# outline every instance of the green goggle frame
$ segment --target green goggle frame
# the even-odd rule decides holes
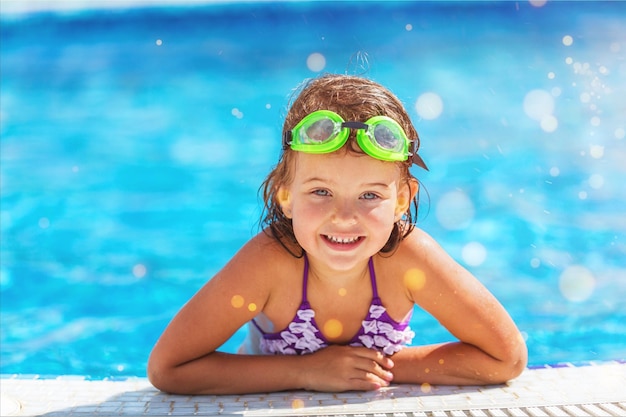
[[[356,140],[361,149],[370,156],[383,161],[405,161],[411,156],[412,162],[426,170],[429,170],[421,157],[415,151],[416,141],[409,140],[401,126],[394,120],[386,116],[376,116],[369,119],[364,123],[360,122],[345,122],[341,116],[334,112],[326,110],[318,110],[306,116],[290,131],[284,132],[283,141],[283,149],[289,147],[293,150],[307,153],[320,154],[333,152],[341,148],[347,141],[351,129],[356,129]]]

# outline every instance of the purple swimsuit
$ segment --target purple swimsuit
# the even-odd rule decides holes
[[[252,323],[261,332],[260,349],[263,354],[302,354],[311,353],[330,345],[320,330],[315,320],[315,313],[312,309],[307,299],[307,285],[309,264],[305,254],[304,258],[305,262],[303,277],[303,286],[302,301],[292,322],[282,331],[275,333],[265,333],[253,318]],[[389,316],[378,295],[372,258],[369,262],[370,277],[373,293],[373,298],[367,315],[363,321],[358,333],[346,344],[352,346],[362,346],[379,350],[387,355],[391,355],[399,351],[406,345],[411,343],[415,333],[409,328],[409,323],[412,313],[402,322],[398,323]]]

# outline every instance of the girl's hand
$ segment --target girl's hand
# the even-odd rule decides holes
[[[394,366],[393,361],[380,352],[363,347],[339,346],[335,345],[320,350],[312,354],[303,356],[304,364],[303,376],[305,389],[315,391],[338,392],[352,390],[375,390],[389,385],[394,376],[389,370]]]

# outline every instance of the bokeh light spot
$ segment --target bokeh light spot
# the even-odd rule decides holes
[[[615,138],[620,140],[626,137],[626,130],[623,128],[617,128],[614,133]]]
[[[450,230],[458,230],[466,228],[472,222],[475,212],[474,205],[468,196],[462,191],[456,190],[444,194],[438,202],[436,209],[436,218],[443,227]]]
[[[142,264],[137,264],[133,266],[132,271],[133,275],[137,278],[142,278],[146,275],[147,271],[147,267]]]
[[[578,302],[587,300],[592,294],[595,288],[596,281],[594,275],[586,267],[579,265],[574,265],[565,269],[560,276],[559,281],[559,288],[562,296],[571,301]]]
[[[549,172],[552,177],[556,177],[560,175],[560,169],[557,167],[552,167]]]
[[[344,296],[347,294],[347,290],[344,288],[340,288],[338,291],[339,296],[343,297]]]
[[[601,123],[601,119],[597,116],[593,116],[590,120],[590,124],[595,127],[599,126]]]
[[[441,365],[445,364],[444,363],[444,359],[439,359],[438,363]]]
[[[563,45],[567,46],[571,46],[572,45],[574,41],[572,36],[568,35],[565,35],[562,39],[562,41]]]
[[[526,94],[523,103],[524,112],[525,112],[527,116],[534,120],[541,121],[547,116],[553,115],[554,107],[554,99],[551,94],[544,90],[536,89],[537,90],[532,90]]]
[[[253,312],[257,310],[257,305],[254,303],[250,303],[248,306],[248,310],[251,312]]]
[[[291,405],[292,409],[299,409],[304,408],[304,402],[302,399],[298,399],[299,398],[292,400],[292,401]]]
[[[407,32],[408,31],[411,31],[413,28],[412,24],[406,24],[405,28]]]
[[[235,308],[241,308],[244,304],[244,298],[240,295],[234,295],[231,299],[231,305]]]
[[[541,119],[540,125],[542,130],[548,133],[554,132],[558,127],[558,120],[555,116],[551,115],[548,115]]]
[[[241,112],[238,108],[234,108],[231,110],[231,114],[238,119],[242,119],[244,116],[243,112]]]
[[[441,114],[443,110],[443,102],[440,96],[433,92],[426,92],[418,97],[415,106],[416,111],[420,117],[426,120],[432,120],[438,118]]]
[[[407,288],[412,291],[417,291],[421,290],[424,286],[426,282],[426,277],[425,273],[421,270],[416,268],[408,269],[404,275],[404,283]]]
[[[323,334],[329,338],[336,338],[340,336],[343,332],[343,326],[339,320],[334,319],[329,319],[323,326]]]
[[[161,39],[157,39],[155,43],[158,46],[162,46],[163,42]]]
[[[580,94],[580,99],[581,103],[589,103],[591,100],[591,96],[588,92],[584,92]]]
[[[430,384],[425,382],[421,384],[420,388],[423,393],[430,393],[432,388]]]
[[[604,177],[600,174],[592,174],[589,179],[589,185],[594,189],[599,189],[603,187],[604,183]]]
[[[5,289],[9,287],[10,287],[13,282],[12,277],[10,271],[4,268],[0,268],[0,288]]]
[[[326,58],[320,53],[315,52],[311,54],[307,57],[307,66],[311,71],[318,72],[322,71],[326,65]]]
[[[43,229],[47,229],[50,225],[50,222],[48,218],[44,217],[43,217],[39,219],[38,223],[39,227]]]
[[[464,261],[467,265],[474,266],[478,266],[482,264],[485,260],[487,256],[487,251],[485,247],[481,243],[477,242],[471,242],[462,247],[462,257]]]

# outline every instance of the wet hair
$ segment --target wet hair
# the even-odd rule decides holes
[[[363,122],[375,116],[382,115],[392,118],[401,125],[409,139],[416,141],[415,152],[419,147],[419,137],[403,105],[396,96],[383,86],[366,78],[347,75],[327,74],[307,81],[296,90],[296,97],[291,104],[283,124],[283,134],[291,130],[307,115],[318,110],[330,110],[340,115],[344,120]],[[277,194],[280,187],[289,184],[293,179],[295,151],[288,148],[283,150],[278,162],[262,184],[259,190],[262,195],[264,206],[260,225],[266,233],[274,238],[295,257],[302,257],[304,251],[298,243],[294,233],[292,222],[282,211]],[[403,239],[409,235],[415,226],[419,201],[419,190],[402,218],[395,224],[387,242],[379,252],[383,253],[392,253]],[[410,173],[411,157],[407,161],[393,162],[399,166],[402,180],[408,185],[417,179]],[[364,154],[356,141],[355,131],[351,131],[348,141],[344,147],[349,152]]]

